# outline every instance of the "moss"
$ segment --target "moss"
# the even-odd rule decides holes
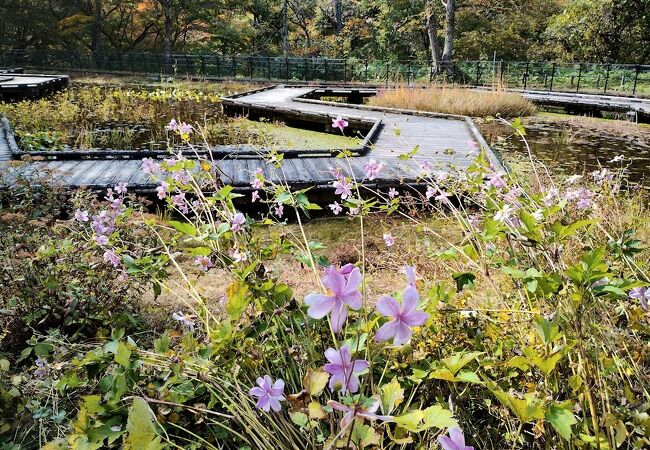
[[[261,135],[265,136],[271,144],[291,149],[300,148],[354,148],[360,146],[360,140],[356,138],[345,137],[345,136],[295,128],[275,123],[270,123],[246,121],[251,128]]]

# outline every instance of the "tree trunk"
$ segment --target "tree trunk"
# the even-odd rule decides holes
[[[164,21],[163,50],[164,55],[165,59],[165,65],[168,70],[171,63],[173,32],[173,21],[171,7],[171,0],[160,0],[162,5]]]
[[[342,0],[335,0],[334,4],[335,8],[336,33],[336,35],[340,33],[343,27],[343,19],[342,4]]]
[[[456,11],[457,7],[456,0],[447,0],[446,7],[446,17],[445,40],[443,53],[442,58],[443,62],[447,62],[451,61],[453,53],[455,29],[456,21]]]
[[[427,0],[426,21],[426,27],[429,40],[431,55],[432,66],[433,66],[435,72],[439,72],[441,68],[441,60],[439,43],[437,35],[437,20],[432,2]]]
[[[92,36],[92,44],[91,44],[93,55],[101,51],[101,31],[102,9],[101,0],[95,0],[94,5],[94,18]]]
[[[284,56],[287,56],[289,51],[288,30],[288,0],[284,0],[282,12],[282,47]]]

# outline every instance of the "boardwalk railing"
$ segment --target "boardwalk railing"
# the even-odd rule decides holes
[[[475,87],[484,86],[496,86],[504,88],[650,97],[650,65],[495,61],[457,61],[445,63],[437,68],[427,62],[405,61],[388,61],[364,59],[339,59],[315,57],[237,56],[206,54],[180,54],[168,55],[145,53],[74,53],[67,51],[22,51],[0,54],[0,67],[16,66],[44,70],[68,70],[107,73],[147,74],[208,77],[218,79],[240,79],[294,82],[315,81],[327,83],[358,83],[378,85],[412,84],[421,85],[440,83]]]

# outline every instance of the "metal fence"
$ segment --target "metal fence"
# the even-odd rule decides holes
[[[167,76],[193,76],[217,79],[260,80],[292,82],[355,83],[379,85],[406,84],[410,85],[447,84],[475,87],[491,86],[504,88],[650,97],[650,65],[494,61],[462,61],[448,62],[437,68],[429,63],[413,61],[388,61],[364,59],[339,59],[315,57],[235,56],[204,54],[175,54],[170,56],[147,53],[74,53],[66,51],[42,51],[0,53],[0,67],[20,66],[33,69],[130,74],[151,74]]]

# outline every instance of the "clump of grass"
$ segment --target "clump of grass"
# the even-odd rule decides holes
[[[459,88],[439,88],[434,87],[423,89],[402,88],[382,91],[375,97],[370,99],[370,105],[415,110],[481,117],[493,116],[516,117],[531,115],[537,110],[534,104],[516,93],[497,90],[489,91],[477,91]]]

